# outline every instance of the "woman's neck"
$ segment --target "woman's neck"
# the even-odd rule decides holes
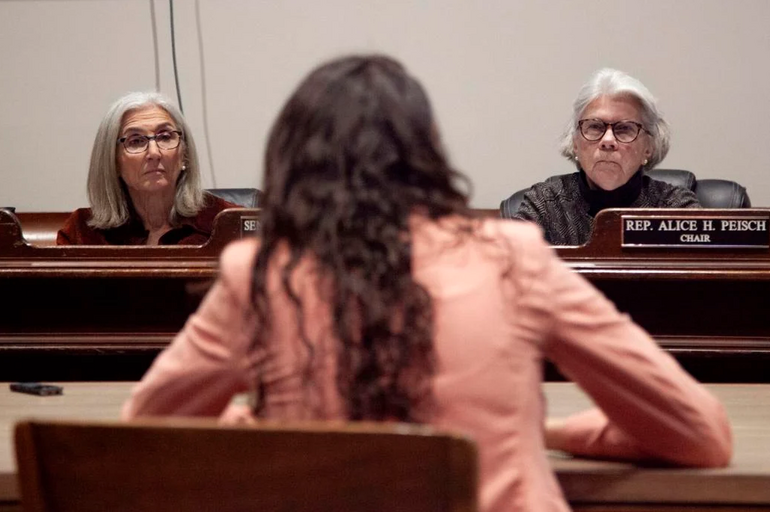
[[[174,192],[172,189],[169,193],[158,193],[146,194],[130,191],[129,192],[136,213],[147,231],[151,232],[166,231],[171,228],[170,221],[170,215],[174,202]]]
[[[593,187],[585,172],[581,168],[579,183],[580,192],[589,205],[589,215],[594,216],[600,211],[606,208],[623,207],[630,207],[633,203],[640,195],[643,183],[643,173],[641,167],[623,186],[611,191],[606,191],[597,187]]]

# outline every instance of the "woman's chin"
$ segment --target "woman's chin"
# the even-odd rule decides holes
[[[150,194],[167,192],[169,189],[173,188],[173,184],[168,181],[165,176],[158,176],[145,180],[142,184],[140,191],[143,193],[148,193]]]
[[[612,191],[624,185],[628,181],[628,177],[624,175],[616,170],[611,170],[609,171],[603,171],[593,172],[594,176],[588,176],[595,186],[605,191]]]

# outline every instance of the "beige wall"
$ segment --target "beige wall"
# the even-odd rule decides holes
[[[505,196],[536,181],[572,169],[557,153],[557,140],[579,86],[600,66],[616,67],[637,76],[657,95],[673,129],[672,151],[661,166],[692,169],[699,177],[728,177],[746,185],[755,205],[770,205],[767,175],[770,171],[770,0],[547,0],[319,0],[199,0],[202,42],[204,48],[210,142],[217,186],[259,186],[265,136],[276,113],[299,79],[320,60],[350,52],[387,52],[402,60],[429,90],[453,163],[470,176],[475,185],[475,207],[496,207]],[[85,184],[89,154],[96,127],[109,103],[127,91],[155,88],[150,0],[0,1],[0,205],[14,205],[22,211],[69,210],[86,205]],[[178,55],[184,108],[199,143],[207,187],[212,184],[205,141],[199,44],[194,0],[175,1]],[[162,92],[175,95],[171,66],[168,2],[156,0]]]

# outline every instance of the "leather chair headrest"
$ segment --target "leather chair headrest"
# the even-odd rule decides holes
[[[261,192],[255,188],[219,188],[217,189],[207,189],[208,192],[222,199],[246,208],[255,208],[259,206]]]
[[[650,178],[670,184],[670,185],[682,187],[694,191],[696,186],[696,176],[691,172],[686,170],[672,169],[654,169],[646,172]]]
[[[707,208],[750,208],[751,204],[746,188],[733,181],[720,179],[703,179],[697,181],[695,192],[702,207]]]

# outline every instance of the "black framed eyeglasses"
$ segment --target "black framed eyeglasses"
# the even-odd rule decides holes
[[[630,143],[635,141],[641,131],[650,132],[645,129],[643,125],[634,121],[620,121],[613,123],[608,123],[600,119],[583,119],[578,122],[578,127],[581,134],[586,140],[593,142],[601,140],[604,136],[608,127],[610,127],[616,140],[622,143]]]
[[[139,134],[134,134],[124,137],[119,138],[118,142],[122,144],[127,152],[133,154],[143,153],[148,149],[150,141],[154,140],[160,150],[171,150],[178,147],[182,138],[182,132],[174,130],[164,130],[151,136],[147,136]]]

